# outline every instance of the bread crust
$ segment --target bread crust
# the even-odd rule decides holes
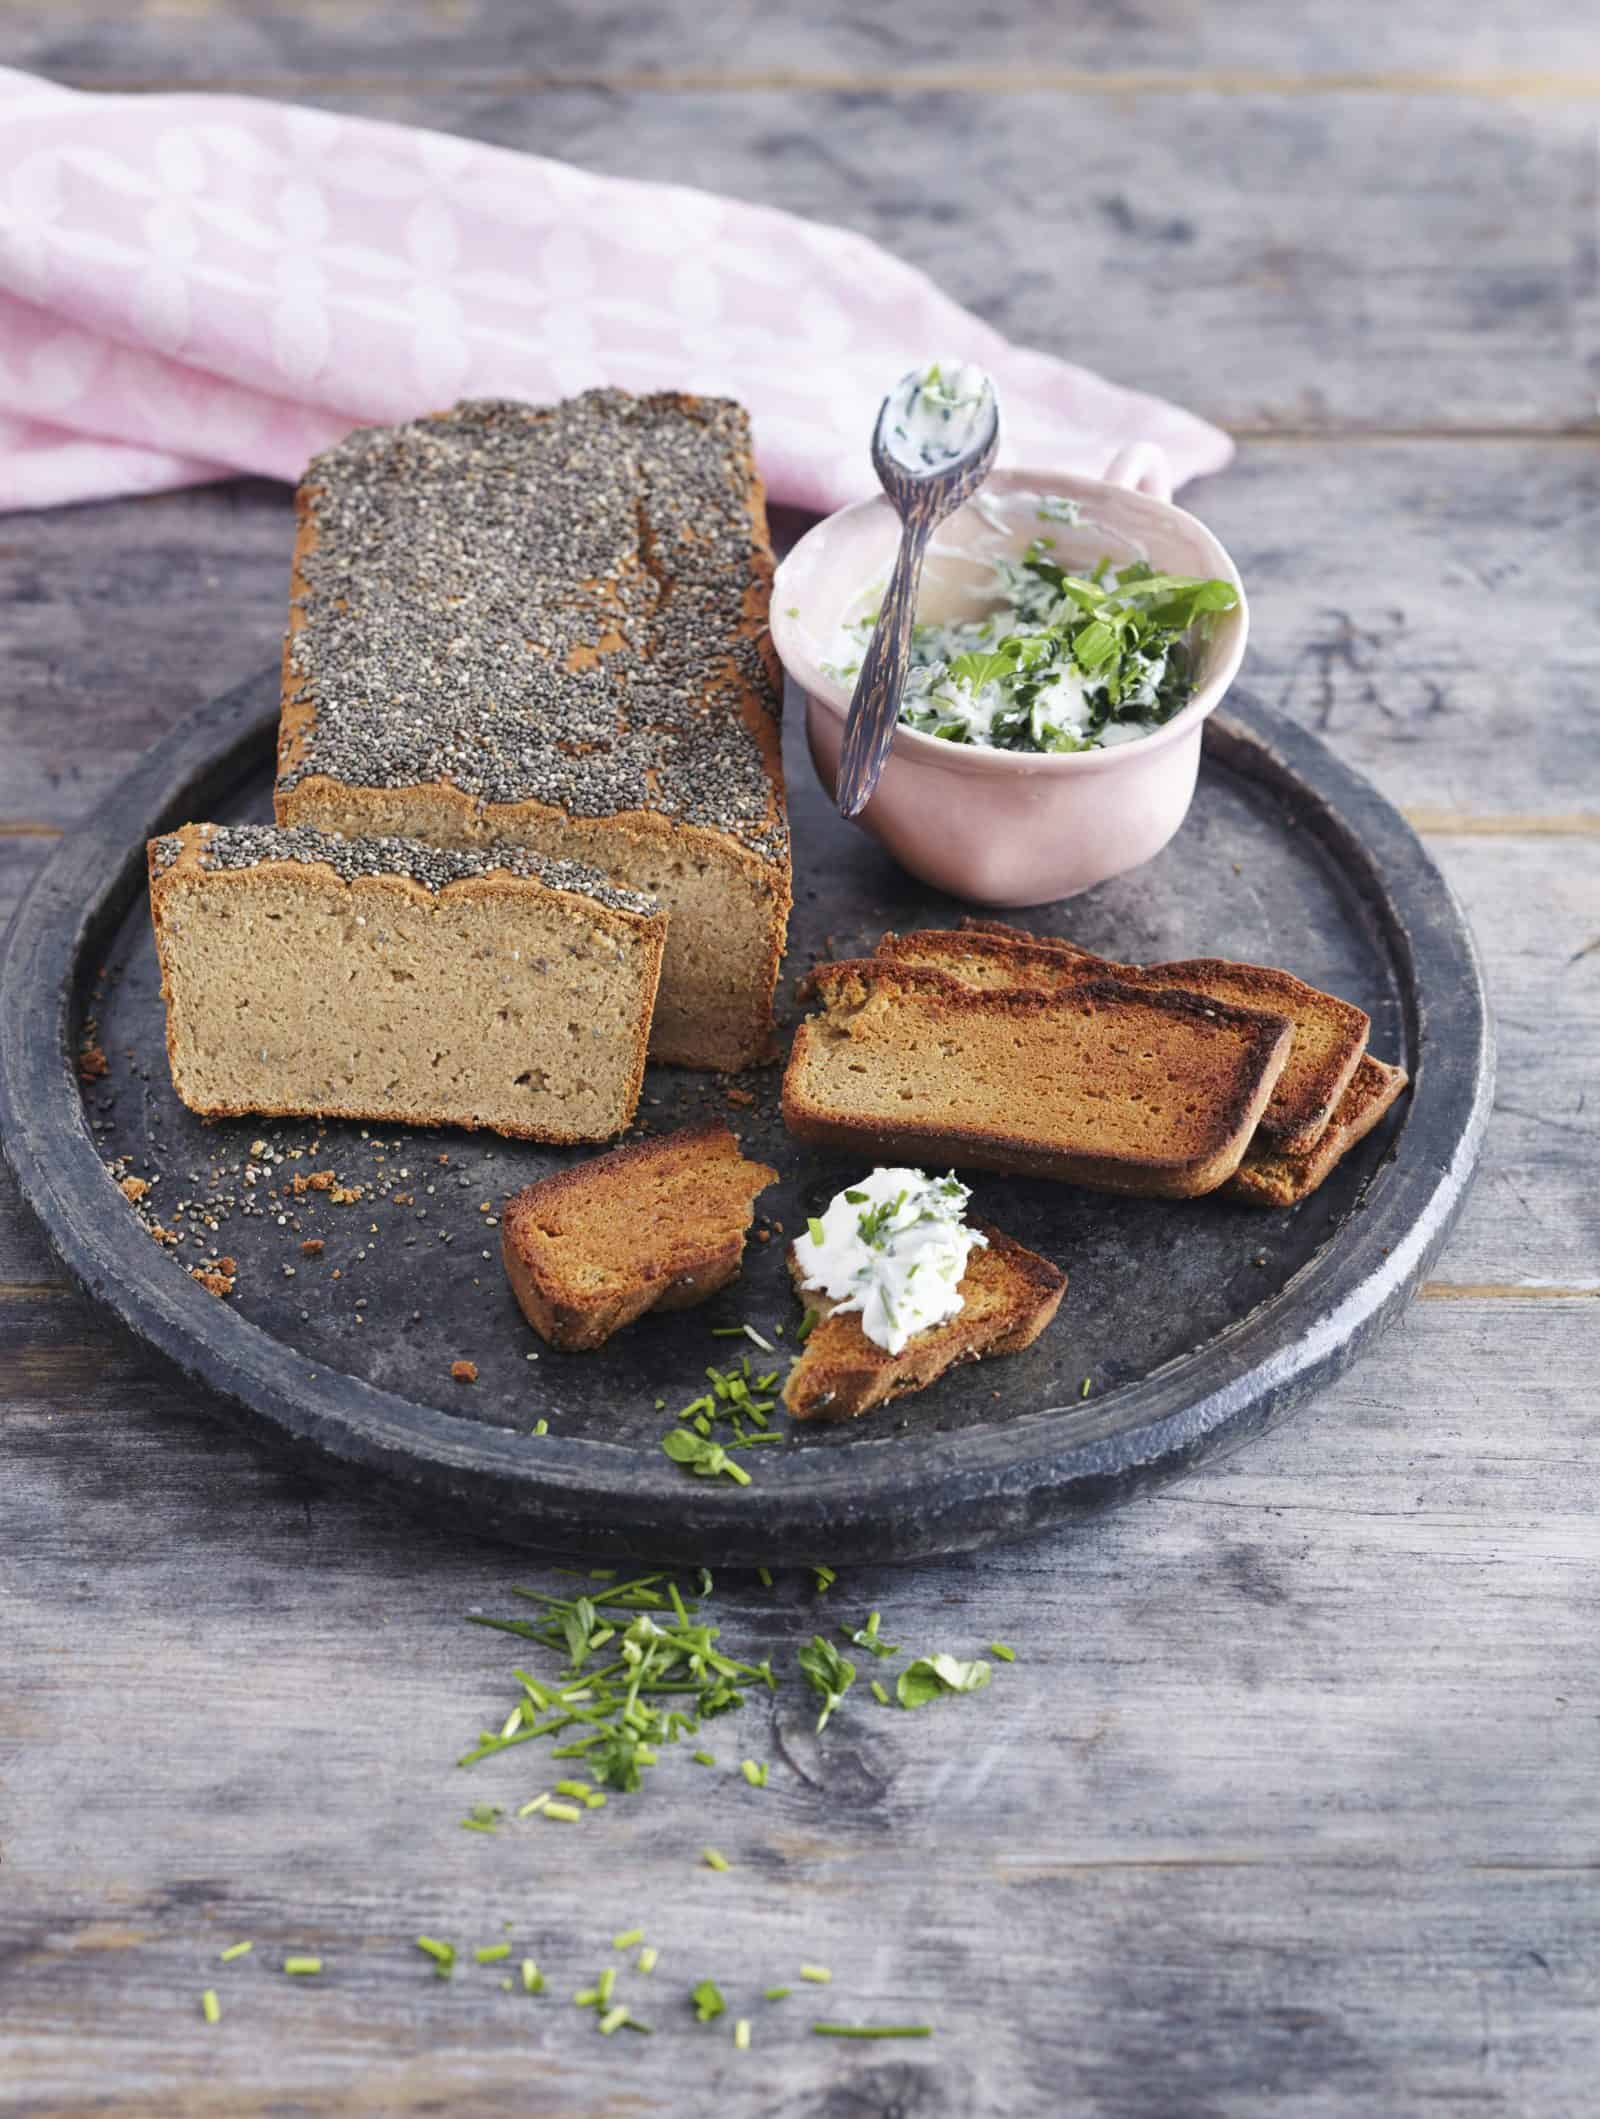
[[[221,886],[247,890],[285,875],[316,876],[339,891],[403,895],[415,903],[449,903],[457,893],[469,903],[538,891],[568,899],[601,931],[642,941],[646,956],[646,981],[653,993],[667,934],[665,915],[627,913],[592,899],[503,871],[447,883],[437,897],[410,877],[394,874],[364,876],[348,883],[325,863],[270,860],[246,869],[207,871],[200,861],[206,826],[189,822],[161,838],[181,840],[178,857],[157,869],[158,838],[147,843],[147,868],[151,916],[162,975],[161,996],[166,1012],[166,1051],[175,1091],[186,1105],[207,1117],[263,1116],[372,1119],[421,1127],[456,1126],[466,1131],[491,1130],[509,1137],[569,1146],[585,1136],[535,1126],[483,1125],[446,1111],[366,1106],[361,1101],[313,1106],[267,1102],[198,1101],[181,1086],[165,942],[165,922],[185,892]],[[647,1055],[649,1010],[644,1010],[628,1055],[624,1112],[618,1128],[630,1122],[641,1094]]]
[[[1235,1172],[1289,1051],[1293,1028],[1287,1018],[1210,1001],[1181,991],[1102,978],[1083,981],[1058,994],[1026,990],[980,990],[939,971],[875,958],[817,965],[806,985],[824,1003],[824,1013],[799,1025],[783,1085],[783,1116],[792,1134],[813,1144],[868,1154],[875,1161],[937,1162],[1064,1181],[1137,1196],[1190,1197],[1214,1190]],[[918,1033],[935,1033],[941,1017],[956,1015],[1019,1033],[1046,1024],[1060,1008],[1153,1013],[1173,1030],[1188,1023],[1231,1032],[1238,1058],[1230,1080],[1219,1085],[1207,1152],[1182,1158],[1155,1156],[1125,1145],[1101,1151],[1085,1143],[1053,1145],[997,1125],[920,1125],[893,1112],[872,1118],[831,1108],[809,1079],[823,1058],[819,1031],[830,1015],[856,1013],[874,993],[914,1007]]]
[[[896,1356],[867,1338],[857,1313],[839,1314],[803,1285],[803,1272],[791,1247],[788,1261],[800,1300],[821,1314],[783,1388],[783,1402],[796,1419],[844,1420],[857,1417],[876,1406],[925,1388],[957,1363],[1020,1351],[1037,1339],[1054,1318],[1067,1287],[1067,1276],[1049,1261],[987,1224],[974,1224],[988,1240],[987,1248],[971,1252],[960,1286],[965,1306],[954,1316],[914,1336]]]
[[[278,821],[361,835],[400,834],[447,845],[517,844],[588,860],[624,882],[631,880],[607,860],[594,831],[646,860],[680,856],[729,869],[767,908],[763,939],[743,992],[730,993],[718,1014],[672,1031],[657,1025],[650,1056],[669,1063],[736,1071],[771,1058],[772,1008],[792,904],[792,864],[787,844],[781,858],[763,858],[732,834],[648,808],[619,809],[602,817],[578,819],[544,801],[484,802],[444,779],[397,787],[363,787],[314,772],[295,780],[314,737],[317,715],[314,689],[295,669],[295,647],[312,593],[305,565],[319,544],[315,505],[325,488],[309,478],[295,492],[297,528],[291,561],[289,614],[282,652],[277,774],[275,813]],[[758,748],[768,787],[768,826],[776,830],[787,820],[781,739],[782,674],[768,626],[773,565],[763,483],[747,446],[739,456],[751,526],[750,574],[742,595],[744,619],[739,636],[755,644],[768,680],[767,699],[744,683],[717,686],[718,693],[731,691],[738,716]],[[711,401],[668,391],[645,401],[695,415]]]
[[[1317,1145],[1306,1154],[1292,1155],[1254,1141],[1234,1176],[1223,1189],[1223,1195],[1241,1203],[1264,1208],[1286,1208],[1297,1204],[1317,1189],[1350,1148],[1369,1135],[1408,1085],[1407,1071],[1363,1054],[1352,1079]]]
[[[777,1180],[776,1170],[744,1158],[732,1129],[722,1121],[707,1121],[589,1158],[522,1190],[506,1204],[501,1217],[503,1262],[515,1297],[529,1323],[550,1345],[562,1351],[590,1351],[650,1309],[676,1310],[703,1302],[738,1276],[757,1194]],[[577,1284],[573,1269],[595,1265],[595,1255],[556,1257],[551,1223],[568,1222],[558,1233],[581,1252],[584,1213],[598,1212],[629,1232],[631,1250],[626,1277],[614,1273],[604,1286]],[[638,1226],[652,1176],[678,1169],[703,1174],[708,1192],[699,1216],[663,1231],[657,1221]]]

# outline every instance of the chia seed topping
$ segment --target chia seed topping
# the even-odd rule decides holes
[[[247,870],[269,862],[321,863],[331,867],[346,884],[367,876],[399,875],[437,894],[447,884],[502,872],[539,881],[551,888],[581,894],[611,909],[649,916],[659,908],[651,897],[611,884],[599,870],[578,862],[549,857],[527,848],[505,845],[476,849],[445,850],[395,836],[349,837],[304,827],[202,825],[197,853],[200,867],[208,871]],[[177,860],[185,842],[176,834],[157,840],[152,863],[155,875],[165,874]]]
[[[740,700],[748,692],[775,718],[780,704],[746,609],[759,550],[747,502],[748,422],[738,405],[595,390],[551,409],[482,400],[401,427],[360,429],[314,460],[306,476],[316,540],[302,562],[304,595],[288,658],[292,678],[314,707],[298,762],[277,783],[284,790],[318,774],[358,787],[395,788],[446,782],[485,805],[534,800],[589,819],[638,808],[727,833],[769,862],[787,858],[787,824]]]

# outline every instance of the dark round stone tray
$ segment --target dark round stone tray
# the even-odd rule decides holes
[[[1071,1283],[1058,1323],[1027,1354],[954,1372],[922,1395],[848,1427],[806,1429],[745,1457],[750,1486],[693,1478],[662,1455],[658,1440],[713,1364],[749,1353],[756,1370],[785,1365],[711,1329],[748,1321],[787,1353],[797,1319],[778,1234],[750,1245],[742,1279],[703,1309],[642,1321],[595,1355],[553,1355],[523,1324],[503,1279],[494,1220],[507,1193],[584,1151],[549,1150],[479,1135],[292,1121],[200,1122],[173,1097],[143,880],[146,837],[187,819],[267,819],[278,683],[268,672],[177,726],[54,856],[14,919],[0,973],[0,1130],[22,1189],[69,1269],[189,1388],[248,1431],[321,1469],[471,1525],[549,1548],[720,1564],[914,1558],[1018,1535],[1113,1503],[1275,1423],[1342,1368],[1405,1305],[1462,1204],[1492,1096],[1492,1035],[1472,940],[1446,885],[1400,816],[1312,735],[1245,701],[1211,721],[1196,806],[1172,847],[1143,871],[1025,920],[1123,959],[1217,954],[1284,965],[1370,1010],[1374,1054],[1406,1063],[1414,1085],[1384,1125],[1297,1211],[1120,1200],[1038,1182],[975,1177],[973,1210],[1064,1265]],[[781,1011],[792,1022],[794,978],[818,955],[864,953],[886,927],[948,923],[961,909],[909,880],[822,798],[791,712],[788,743],[798,882]],[[783,1176],[759,1210],[791,1231],[857,1171],[789,1140],[778,1118],[778,1070],[727,1080],[652,1068],[639,1116],[655,1129],[719,1113]],[[161,1177],[147,1204],[165,1217],[182,1198],[237,1201],[177,1252],[153,1242],[106,1172],[122,1156],[134,1175]],[[237,1261],[236,1293],[218,1300],[182,1269],[218,1252]],[[325,1168],[362,1198],[283,1194],[288,1176]],[[80,1086],[75,1058],[89,1016],[110,1071]],[[254,1141],[303,1156],[244,1179]],[[456,1360],[476,1363],[476,1383],[451,1380]]]

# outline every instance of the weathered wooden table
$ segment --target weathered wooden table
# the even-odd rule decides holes
[[[525,1792],[455,1772],[461,1741],[508,1704],[509,1643],[460,1623],[468,1607],[504,1608],[526,1561],[302,1485],[157,1386],[62,1278],[8,1190],[0,1206],[0,2109],[43,2113],[742,2112],[769,2114],[1591,2114],[1600,2102],[1600,1480],[1600,1200],[1590,1094],[1600,1042],[1600,779],[1594,117],[1600,38],[1588,0],[1492,5],[1034,7],[503,9],[486,0],[256,9],[245,0],[4,0],[0,57],[94,88],[233,87],[425,122],[619,171],[699,182],[859,226],[913,257],[1014,335],[1195,404],[1241,437],[1238,465],[1193,495],[1251,581],[1256,626],[1245,686],[1324,730],[1424,831],[1477,924],[1499,1013],[1501,1094],[1475,1201],[1411,1317],[1346,1381],[1268,1442],[1084,1533],[935,1569],[846,1577],[819,1608],[808,1578],[718,1589],[729,1640],[786,1656],[816,1626],[882,1606],[889,1635],[935,1646],[1007,1637],[1019,1657],[983,1698],[914,1716],[843,1712],[820,1744],[792,1691],[714,1733],[717,1775],[672,1755],[649,1790],[566,1830],[458,1831],[468,1801]],[[286,493],[244,484],[0,522],[0,908],[9,909],[66,827],[175,716],[273,657],[290,540]],[[657,2036],[604,2038],[566,2000],[639,1922],[663,1955],[629,1990]],[[501,1993],[497,1968],[435,1983],[411,1943],[417,1931],[491,1943],[503,1925],[552,1975],[541,2001]],[[808,1958],[833,1966],[834,1987],[755,2007],[752,2050],[693,2020],[686,1989],[709,1973],[738,2008]],[[812,2015],[933,2022],[923,2045],[844,2045],[807,2035]],[[773,1761],[763,1792],[728,1773],[741,1752]],[[325,1959],[315,1982],[273,1969],[294,1948]],[[708,1838],[734,1863],[725,1876],[696,1865]]]

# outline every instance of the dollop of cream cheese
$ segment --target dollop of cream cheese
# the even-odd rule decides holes
[[[883,420],[884,445],[895,462],[918,473],[941,470],[967,452],[983,436],[994,410],[994,384],[986,372],[974,364],[955,361],[936,361],[904,375],[890,394]]]
[[[987,1238],[962,1222],[970,1191],[952,1175],[936,1179],[912,1168],[880,1168],[838,1194],[793,1245],[804,1288],[821,1294],[840,1312],[859,1312],[865,1336],[892,1355],[898,1355],[912,1337],[958,1313],[964,1305],[959,1288],[971,1250],[987,1245]]]

